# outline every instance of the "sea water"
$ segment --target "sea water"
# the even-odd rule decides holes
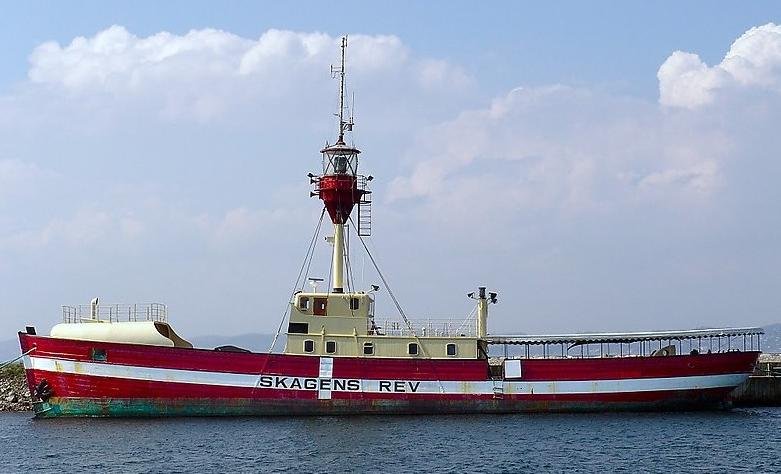
[[[376,416],[352,417],[119,419],[68,419],[36,420],[28,413],[0,413],[0,473],[90,472],[148,473],[153,472],[478,472],[598,472],[673,472],[708,471],[781,472],[781,408],[757,409],[737,409],[726,412],[497,415],[475,416]]]

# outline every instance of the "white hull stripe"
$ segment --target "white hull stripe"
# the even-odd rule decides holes
[[[505,395],[520,394],[586,394],[708,389],[713,388],[734,387],[745,381],[749,375],[745,373],[661,378],[645,378],[610,380],[564,381],[460,381],[341,379],[328,377],[309,378],[266,374],[259,375],[129,366],[35,357],[28,357],[25,361],[25,367],[43,371],[134,380],[208,385],[260,389],[286,389],[319,391],[319,397],[330,397],[331,392],[454,394],[492,395],[499,392]]]

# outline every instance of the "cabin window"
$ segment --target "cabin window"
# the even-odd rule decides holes
[[[363,354],[366,355],[373,355],[374,353],[374,343],[372,342],[365,342],[363,345]]]
[[[310,310],[309,309],[310,300],[309,297],[301,296],[303,297],[299,297],[298,304],[299,310],[304,311]]]
[[[308,334],[308,323],[300,323],[290,322],[288,329],[288,333],[295,334]]]
[[[313,340],[305,340],[303,344],[303,346],[304,352],[309,353],[313,353],[314,351],[314,347],[315,345]]]
[[[354,297],[350,299],[350,309],[353,310],[358,310],[360,307],[360,302],[359,298]]]
[[[418,355],[419,351],[419,347],[417,343],[409,343],[408,346],[408,354],[411,355]]]
[[[327,298],[314,298],[314,306],[313,311],[314,315],[325,316],[327,307]]]
[[[107,361],[107,354],[105,349],[92,348],[91,351],[90,356],[91,354],[91,359],[95,361]]]
[[[332,354],[336,353],[337,349],[337,343],[334,341],[327,341],[326,344],[326,353],[331,354]]]
[[[447,356],[456,356],[457,354],[457,347],[455,343],[448,343],[446,347],[446,352]]]

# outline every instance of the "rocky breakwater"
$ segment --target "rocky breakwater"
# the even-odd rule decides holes
[[[21,364],[13,364],[0,370],[0,411],[22,411],[31,410],[31,397],[27,385],[23,367]]]

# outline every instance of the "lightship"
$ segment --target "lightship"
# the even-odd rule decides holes
[[[194,348],[169,326],[167,307],[162,304],[128,305],[102,304],[97,298],[88,305],[63,306],[63,322],[54,326],[48,336],[38,335],[33,326],[18,334],[28,381],[37,417],[103,416],[428,414],[720,409],[730,407],[730,393],[750,376],[760,352],[761,328],[743,328],[653,332],[550,335],[496,335],[488,333],[489,305],[497,302],[498,295],[482,286],[468,296],[475,300],[473,313],[463,320],[418,322],[407,318],[378,267],[377,271],[400,315],[398,322],[381,322],[374,316],[375,286],[369,291],[358,291],[350,282],[348,231],[368,250],[363,239],[371,233],[371,177],[359,174],[359,150],[344,140],[355,123],[345,104],[345,36],[341,44],[341,61],[331,72],[339,81],[338,138],[322,149],[322,173],[309,175],[313,195],[323,201],[323,211],[306,256],[310,260],[325,215],[333,226],[330,277],[326,291],[317,291],[318,279],[310,279],[313,288],[304,291],[305,273],[288,303],[285,351],[257,353],[230,346],[208,349]]]

